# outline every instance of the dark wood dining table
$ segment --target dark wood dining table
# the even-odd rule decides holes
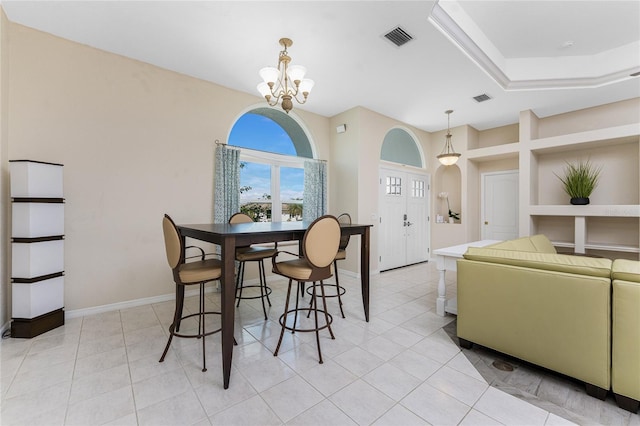
[[[235,279],[235,247],[254,244],[289,241],[302,241],[306,229],[310,226],[311,222],[299,221],[291,222],[262,222],[231,224],[224,223],[190,224],[177,226],[182,239],[191,238],[219,245],[221,249],[222,269],[221,292],[221,308],[223,376],[224,389],[229,387],[234,341]],[[372,225],[352,224],[341,224],[341,235],[360,235],[360,264],[361,288],[365,319],[369,322],[369,286],[370,264],[370,229]]]

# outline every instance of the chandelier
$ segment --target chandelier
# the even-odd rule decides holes
[[[454,110],[448,110],[444,112],[448,115],[448,124],[447,129],[446,140],[444,148],[441,154],[440,153],[437,157],[441,164],[447,166],[455,164],[458,160],[461,154],[455,152],[451,142],[450,123],[450,115]]]
[[[257,87],[258,90],[270,106],[274,106],[281,102],[283,110],[288,114],[293,107],[292,99],[294,99],[300,104],[304,104],[315,82],[309,79],[304,79],[306,67],[298,65],[290,65],[291,58],[288,55],[287,48],[291,46],[293,42],[288,38],[281,38],[278,43],[285,48],[279,54],[278,64],[277,68],[271,67],[262,68],[259,72],[260,77],[264,80]],[[301,93],[302,99],[298,98]]]

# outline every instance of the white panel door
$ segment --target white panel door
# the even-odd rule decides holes
[[[508,171],[506,172],[487,173],[482,175],[482,239],[505,240],[516,238],[518,237],[518,193],[518,180],[519,176],[518,171]]]
[[[380,194],[379,247],[379,254],[380,270],[385,270],[399,267],[405,265],[406,253],[406,241],[404,220],[406,201],[406,178],[404,173],[400,173],[392,170],[382,169],[380,177]]]
[[[429,207],[429,176],[390,169],[380,168],[380,220],[378,229],[379,253],[380,270],[382,271],[428,260],[429,254],[429,219],[428,215]]]
[[[407,179],[408,189],[406,199],[406,207],[407,217],[405,230],[406,236],[406,259],[405,264],[410,264],[427,261],[429,257],[429,228],[428,201],[429,175],[407,174]]]

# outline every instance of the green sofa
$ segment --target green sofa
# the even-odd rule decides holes
[[[457,291],[458,303],[457,334],[463,347],[469,348],[475,343],[583,381],[589,395],[604,399],[611,386],[611,275],[612,261],[607,259],[558,254],[549,240],[543,235],[536,235],[480,248],[470,248],[457,263]]]
[[[613,262],[612,271],[613,300],[612,327],[612,388],[618,405],[632,412],[637,412],[640,404],[640,262],[618,259]]]

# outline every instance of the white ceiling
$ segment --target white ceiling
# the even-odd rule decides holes
[[[316,84],[306,105],[296,107],[329,117],[359,105],[427,131],[446,129],[445,110],[452,109],[451,126],[469,124],[480,130],[517,122],[520,110],[531,109],[541,117],[640,96],[640,78],[628,74],[640,71],[640,1],[481,1],[327,1],[66,1],[43,1],[5,0],[1,3],[10,21],[258,96],[259,68],[276,65],[280,38],[287,37],[294,41],[289,51],[293,64],[305,65]],[[399,25],[415,39],[399,48],[382,36]],[[485,93],[494,99],[478,104],[471,97]]]

